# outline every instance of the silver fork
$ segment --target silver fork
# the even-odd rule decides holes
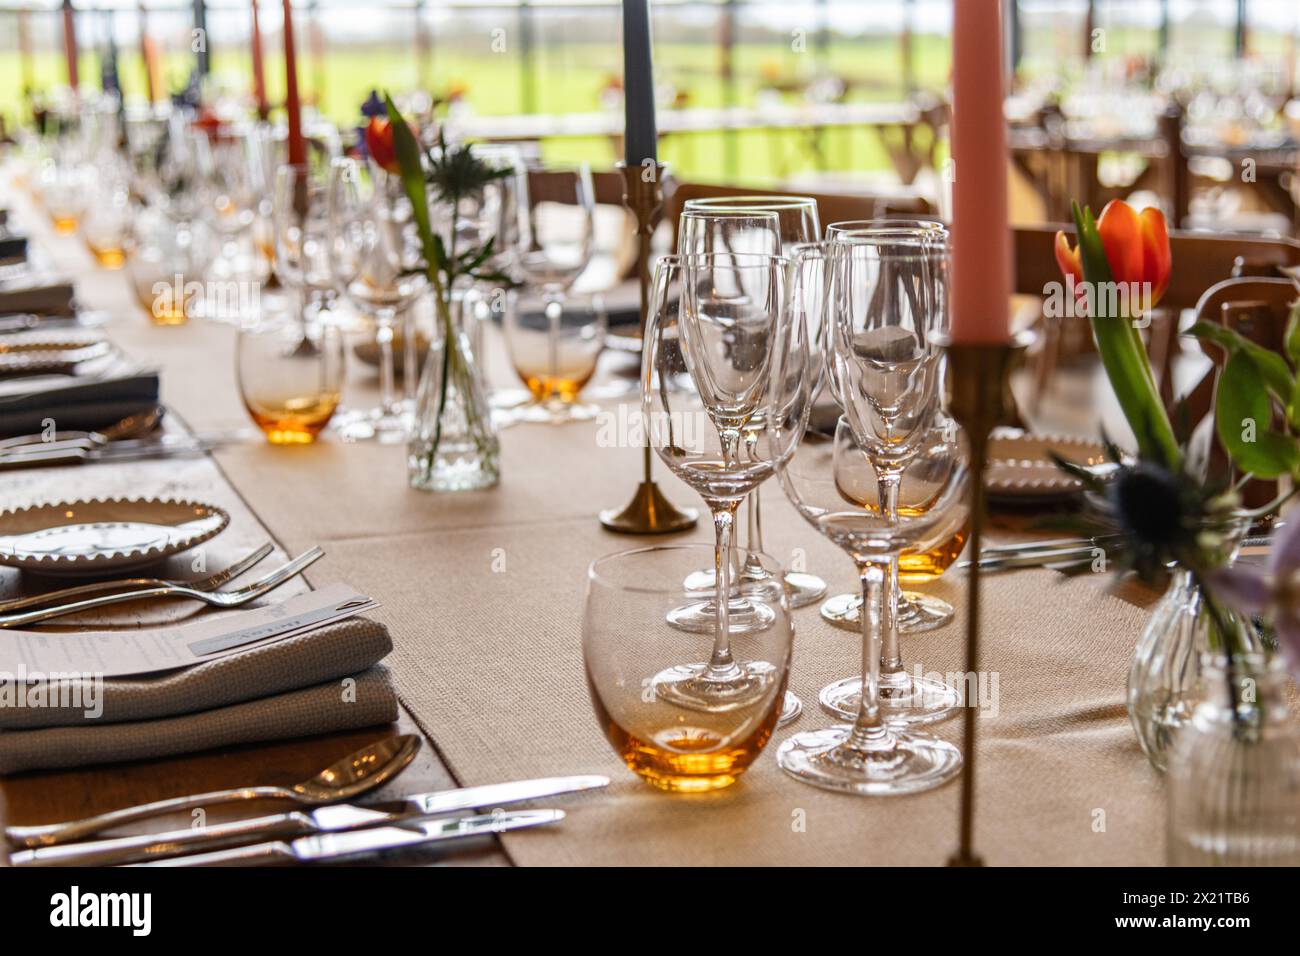
[[[205,592],[187,586],[167,583],[159,586],[98,597],[49,608],[0,616],[0,628],[16,627],[114,604],[156,598],[190,598],[215,607],[226,608],[237,607],[255,600],[294,577],[323,556],[324,552],[318,547],[314,547],[263,578],[229,592]]]
[[[171,585],[181,585],[204,591],[213,591],[240,575],[272,553],[273,545],[268,542],[227,567],[204,578],[194,581],[152,578],[130,578],[99,581],[40,594],[0,601],[0,614],[113,592]]]

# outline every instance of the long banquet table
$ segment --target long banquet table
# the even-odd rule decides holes
[[[389,660],[404,708],[397,729],[424,734],[427,743],[420,761],[385,793],[578,772],[606,772],[614,781],[608,790],[555,801],[571,813],[560,825],[479,842],[465,853],[405,855],[398,860],[535,864],[942,864],[955,847],[958,786],[903,798],[868,799],[817,791],[784,776],[769,752],[732,788],[708,795],[676,796],[653,791],[623,767],[605,740],[588,701],[580,645],[585,566],[596,556],[653,542],[604,532],[594,516],[599,508],[625,503],[636,483],[641,454],[627,447],[606,447],[614,430],[609,420],[561,426],[521,425],[503,431],[502,483],[494,490],[445,496],[407,488],[403,447],[325,441],[301,448],[241,442],[197,460],[98,465],[27,473],[20,484],[5,478],[7,507],[30,497],[116,493],[189,495],[229,505],[234,519],[221,544],[233,555],[268,533],[290,554],[320,543],[328,554],[307,576],[314,587],[344,580],[382,603],[374,616],[391,627],[395,648]],[[1164,857],[1164,789],[1138,749],[1123,708],[1126,664],[1152,595],[1140,590],[1113,591],[1097,575],[1070,579],[1043,569],[989,578],[982,660],[997,681],[996,711],[981,717],[976,844],[989,864],[1159,864]],[[359,731],[120,766],[20,775],[0,782],[10,823],[50,822],[131,803],[217,787],[298,781],[379,734]],[[75,276],[81,303],[112,315],[105,331],[127,353],[158,363],[171,415],[199,432],[247,425],[234,381],[234,328],[200,321],[173,328],[153,327],[131,296],[122,273],[96,270],[77,237],[55,237],[22,196],[11,200],[52,259]],[[818,687],[854,671],[860,658],[857,638],[823,624],[813,606],[796,613],[798,633],[791,687],[806,703],[802,717],[775,737],[828,724],[815,702]],[[856,588],[850,561],[805,525],[773,487],[763,495],[767,551],[825,576],[835,593]],[[905,661],[945,675],[962,671],[961,611],[955,624],[904,640]],[[373,403],[373,381],[353,364],[348,402]],[[954,571],[932,587],[961,607],[962,577]],[[676,503],[699,505],[691,492],[660,469],[659,478]],[[960,723],[952,720],[934,730],[957,741]],[[684,537],[708,541],[706,521]],[[19,586],[9,571],[0,592]]]

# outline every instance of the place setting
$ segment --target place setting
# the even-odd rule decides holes
[[[218,9],[200,1],[183,10],[21,6],[11,58],[24,81],[0,101],[0,870],[17,888],[15,921],[140,927],[142,898],[172,920],[196,885],[156,869],[278,868],[274,890],[212,874],[212,900],[238,902],[237,920],[314,927],[325,903],[362,907],[518,899],[444,877],[455,866],[623,870],[632,900],[637,869],[671,867],[674,878],[742,868],[921,870],[891,917],[926,914],[941,897],[959,920],[1005,909],[1005,887],[957,871],[990,867],[1054,871],[1016,884],[1023,906],[1061,908],[1081,926],[1241,927],[1273,909],[1252,870],[1300,864],[1300,744],[1294,498],[1300,471],[1300,18],[1269,3],[922,0],[896,5],[617,2],[381,7],[257,2]],[[1155,902],[1132,893],[1140,866],[1167,886]],[[400,868],[419,866],[451,888],[430,893]],[[1222,873],[1191,903],[1203,867]]]

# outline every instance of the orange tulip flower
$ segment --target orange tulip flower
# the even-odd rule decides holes
[[[1172,259],[1165,217],[1157,208],[1146,208],[1139,214],[1122,199],[1108,203],[1096,224],[1114,281],[1132,288],[1149,287],[1149,296],[1139,295],[1134,299],[1143,311],[1156,306],[1167,290],[1172,272]],[[1057,232],[1054,250],[1057,261],[1064,275],[1071,276],[1081,286],[1084,280],[1080,250],[1071,246],[1064,232]]]
[[[375,117],[370,120],[365,132],[365,142],[369,156],[376,164],[389,173],[400,173],[400,167],[395,152],[393,128],[388,120]]]

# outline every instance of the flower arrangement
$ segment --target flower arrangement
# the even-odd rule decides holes
[[[501,287],[513,286],[511,278],[494,269],[495,236],[466,248],[458,248],[458,230],[453,225],[463,203],[480,199],[490,184],[509,175],[508,170],[491,167],[476,156],[468,146],[448,146],[440,134],[436,148],[423,150],[414,132],[391,99],[385,95],[387,119],[372,118],[365,131],[366,147],[374,163],[398,176],[411,205],[423,255],[422,266],[433,294],[442,336],[439,356],[426,367],[420,389],[421,397],[429,397],[427,440],[417,434],[412,447],[412,483],[419,487],[482,487],[496,481],[497,441],[476,374],[474,358],[453,311],[453,290],[467,282],[482,281]],[[456,429],[489,474],[485,479],[474,478],[441,486],[435,474],[447,427]],[[434,227],[431,215],[432,204],[445,209],[453,224],[444,238]]]

